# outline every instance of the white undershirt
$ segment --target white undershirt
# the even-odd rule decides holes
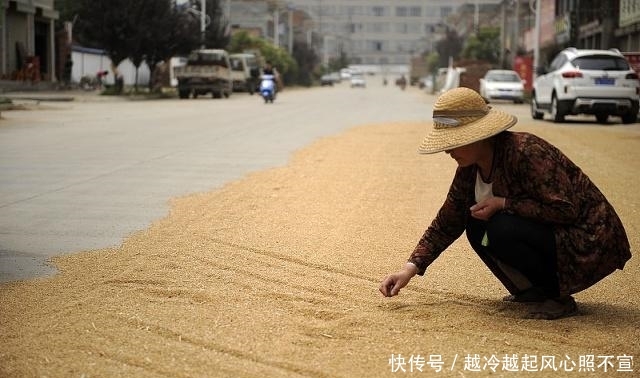
[[[485,183],[482,179],[480,174],[478,170],[476,179],[475,188],[475,197],[476,203],[486,199],[490,198],[494,196],[492,192],[492,183]]]
[[[524,290],[531,287],[532,285],[524,275],[517,270],[499,260],[491,255],[489,255],[503,272],[519,290]],[[482,179],[479,170],[476,177],[475,192],[475,198],[477,202],[493,197],[492,188],[492,183],[485,183]]]

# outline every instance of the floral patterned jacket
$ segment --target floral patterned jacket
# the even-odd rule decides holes
[[[555,147],[537,136],[527,133],[505,131],[496,136],[496,149],[494,158],[493,195],[507,198],[504,212],[533,219],[553,225],[556,239],[558,277],[561,294],[573,294],[589,287],[617,269],[622,269],[631,256],[630,247],[624,228],[615,210],[596,186],[571,160]],[[408,260],[418,266],[418,275],[423,275],[427,267],[452,243],[463,234],[470,213],[469,209],[475,202],[474,194],[477,166],[458,167],[444,203],[432,223],[424,233]]]

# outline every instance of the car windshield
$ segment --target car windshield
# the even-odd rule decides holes
[[[230,58],[231,67],[233,71],[243,71],[244,69],[242,59],[233,57]]]
[[[500,73],[495,72],[487,74],[486,80],[488,81],[501,82],[520,82],[521,80],[519,76],[515,73],[504,72]]]
[[[227,62],[224,55],[220,53],[193,52],[189,55],[188,62],[189,65],[217,65],[227,67]]]
[[[584,70],[596,70],[619,71],[626,71],[630,69],[628,62],[624,58],[606,55],[593,55],[591,56],[585,56],[576,58],[571,62],[574,67]]]

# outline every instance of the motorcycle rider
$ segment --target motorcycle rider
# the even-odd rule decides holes
[[[271,61],[267,60],[264,67],[263,68],[263,75],[272,75],[274,81],[275,87],[275,91],[277,92],[282,89],[282,84],[281,80],[280,75],[276,68],[274,67],[273,66]]]

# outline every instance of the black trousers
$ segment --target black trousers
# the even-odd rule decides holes
[[[510,293],[515,294],[531,287],[535,287],[541,290],[548,298],[554,298],[559,295],[555,238],[552,227],[528,219],[512,215],[497,213],[488,221],[483,221],[470,216],[466,229],[466,234],[471,246],[496,277],[500,280]],[[524,276],[526,280],[516,279]]]

